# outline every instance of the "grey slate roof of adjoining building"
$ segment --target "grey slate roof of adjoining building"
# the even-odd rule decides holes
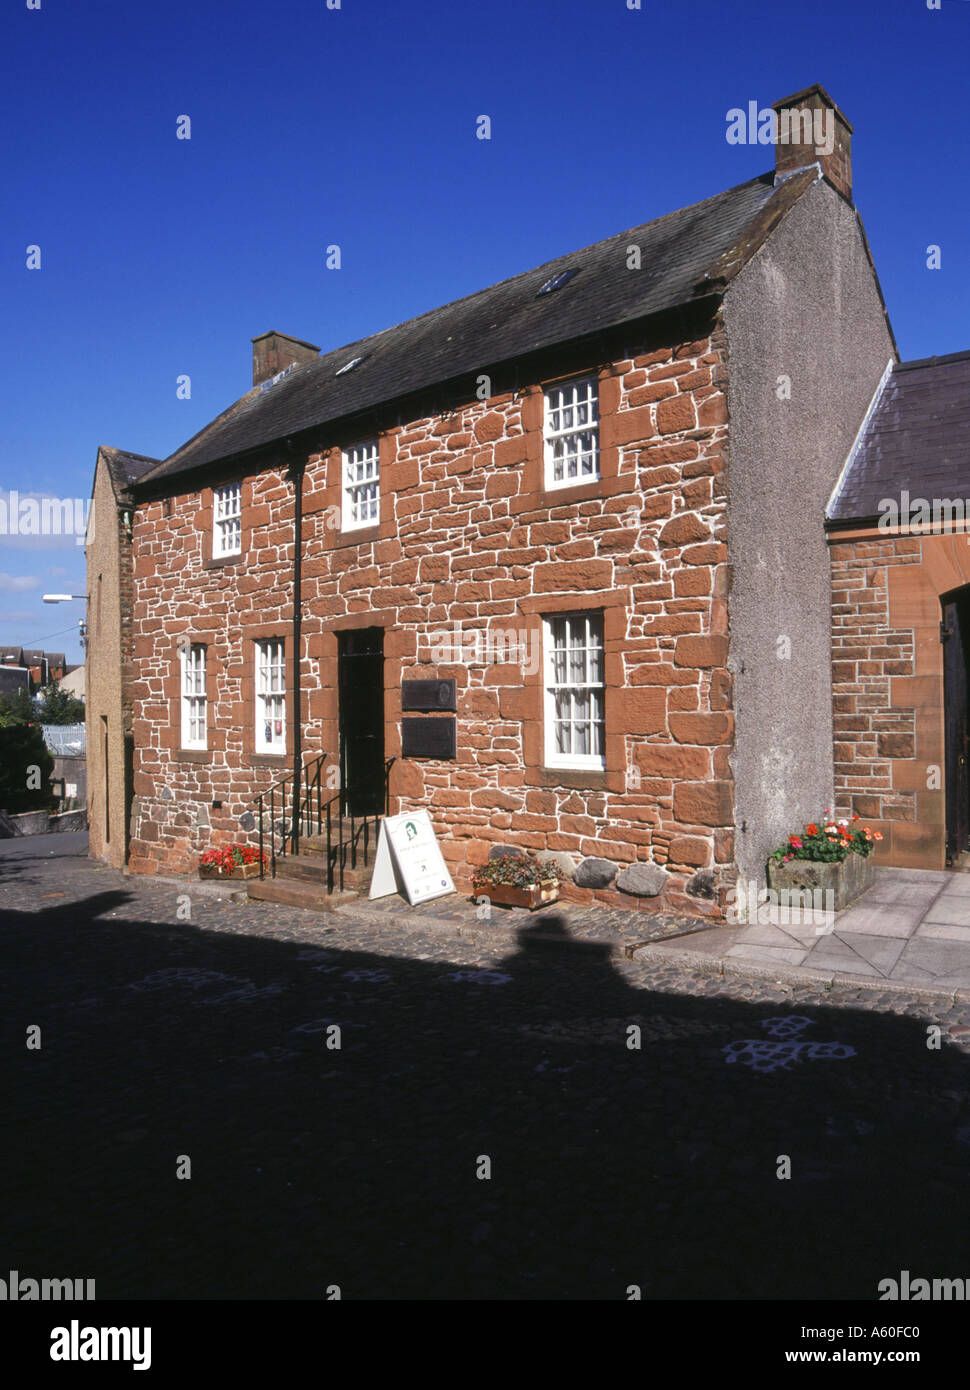
[[[799,172],[776,187],[773,172],[575,252],[324,355],[248,392],[159,466],[141,476],[135,493],[165,479],[343,418],[520,357],[686,304],[706,291],[719,292],[763,241],[776,221],[818,176],[814,169]],[[576,266],[577,275],[551,294],[536,297],[541,286],[553,276]],[[642,269],[628,269],[627,247],[640,246]],[[358,356],[361,364],[340,376],[339,369]]]
[[[899,503],[904,490],[912,498],[970,501],[970,351],[896,364],[887,379],[856,444],[839,487],[826,514],[830,525],[870,521],[880,516],[880,503],[889,498]]]
[[[22,664],[23,651],[22,647],[12,646],[0,647],[0,664]]]
[[[116,494],[124,490],[133,482],[158,465],[161,460],[102,445],[100,451],[109,469]]]

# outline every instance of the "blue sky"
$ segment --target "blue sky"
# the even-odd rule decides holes
[[[754,99],[761,106],[819,80],[854,124],[854,187],[903,359],[969,349],[967,101],[970,1],[824,0],[794,5],[746,2],[627,0],[490,0],[342,0],[335,10],[324,0],[165,0],[6,0],[0,20],[0,102],[6,139],[0,224],[1,353],[5,398],[0,424],[0,492],[88,498],[99,443],[164,458],[251,385],[251,337],[274,327],[329,349],[755,176],[773,165],[771,147],[728,145],[725,113]],[[84,552],[71,536],[34,538],[0,535],[0,644],[42,645],[81,660],[75,629],[84,604],[43,605],[43,591],[85,593]],[[342,267],[326,270],[326,246],[341,247]],[[941,246],[941,269],[926,269],[926,247]],[[476,119],[488,114],[492,140],[476,140]],[[41,247],[41,269],[26,269],[27,246]],[[181,115],[191,117],[191,140],[175,138]],[[191,377],[191,400],[175,396],[180,375]]]

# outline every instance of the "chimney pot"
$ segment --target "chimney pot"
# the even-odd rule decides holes
[[[814,85],[772,104],[776,115],[776,181],[812,164],[819,163],[824,177],[851,203],[852,197],[851,143],[852,126],[821,85]]]
[[[275,331],[270,331],[252,339],[253,351],[253,387],[270,379],[288,367],[295,365],[304,365],[317,359],[321,348],[313,344]]]

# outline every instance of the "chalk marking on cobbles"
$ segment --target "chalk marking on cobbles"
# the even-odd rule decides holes
[[[793,1015],[770,1018],[762,1021],[761,1025],[775,1041],[760,1039],[739,1040],[726,1045],[721,1049],[727,1064],[739,1063],[759,1072],[773,1072],[777,1070],[790,1070],[796,1063],[804,1061],[845,1059],[857,1055],[855,1048],[843,1043],[815,1043],[799,1039],[799,1035],[814,1024],[812,1020],[802,1016]]]

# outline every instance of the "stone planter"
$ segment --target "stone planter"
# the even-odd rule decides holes
[[[250,879],[259,877],[259,863],[246,864],[236,865],[232,871],[226,871],[221,866],[213,865],[199,866],[199,879]]]
[[[873,885],[875,877],[874,856],[849,853],[843,861],[821,862],[793,859],[787,863],[778,863],[772,860],[768,864],[768,886],[777,892],[787,890],[790,894],[801,890],[833,892],[833,900],[823,899],[823,906],[833,902],[835,911],[842,911]]]
[[[513,907],[522,907],[532,910],[557,901],[559,897],[559,887],[557,883],[547,882],[522,887],[504,884],[487,884],[474,890],[476,900],[486,896],[492,904]]]

